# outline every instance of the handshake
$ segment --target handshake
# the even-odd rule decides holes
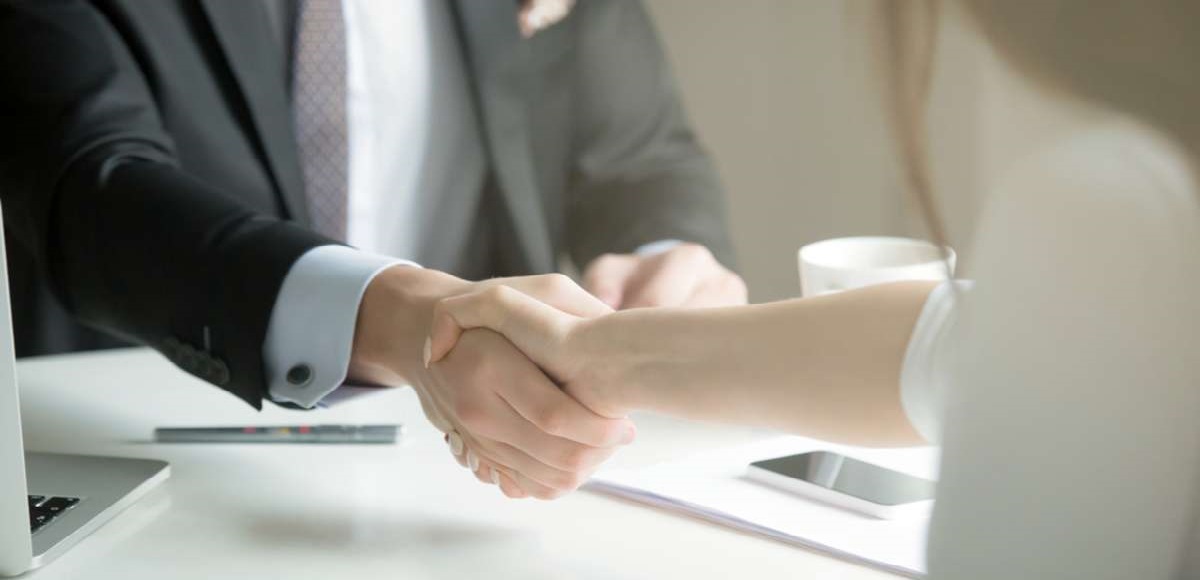
[[[719,264],[703,246],[683,244],[653,256],[611,255],[596,259],[585,271],[586,290],[560,274],[498,279],[472,283],[439,272],[400,266],[382,272],[368,287],[360,305],[349,376],[354,380],[389,386],[409,384],[417,391],[425,416],[443,433],[453,455],[482,482],[497,485],[507,497],[553,499],[575,490],[620,446],[634,441],[636,428],[626,416],[632,405],[613,362],[623,340],[617,325],[595,325],[617,309],[660,306],[715,306],[746,303],[746,288],[739,277]]]

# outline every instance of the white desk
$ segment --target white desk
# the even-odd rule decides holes
[[[167,483],[56,561],[29,576],[38,580],[62,578],[100,580],[250,578],[366,579],[370,578],[523,580],[592,578],[599,579],[813,578],[849,580],[884,579],[892,576],[698,521],[584,492],[553,502],[507,500],[493,487],[480,484],[453,461],[438,433],[425,422],[411,390],[393,390],[327,410],[305,413],[269,407],[260,414],[222,391],[184,375],[160,357],[143,349],[27,360],[19,364],[25,440],[29,450],[160,458],[171,462],[173,473]],[[405,442],[387,446],[159,445],[149,442],[153,427],[165,425],[398,422],[408,425]],[[763,434],[639,416],[640,440],[613,459],[625,465],[643,464],[710,447],[748,441]]]

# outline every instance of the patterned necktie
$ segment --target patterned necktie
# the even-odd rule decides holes
[[[346,46],[341,0],[302,0],[295,37],[292,87],[294,123],[313,229],[324,235],[340,241],[346,240],[348,193],[348,152],[346,110]]]

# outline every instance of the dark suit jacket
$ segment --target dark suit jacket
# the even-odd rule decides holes
[[[307,211],[292,130],[285,64],[262,3],[233,0],[0,0],[0,188],[10,243],[18,345],[23,354],[80,346],[78,331],[46,317],[48,287],[72,316],[95,329],[158,349],[183,368],[259,407],[265,387],[261,348],[276,293],[291,264],[311,247],[331,243],[306,229]],[[680,239],[704,243],[727,264],[731,259],[718,180],[687,125],[662,52],[643,7],[630,0],[587,0],[562,22],[525,41],[517,35],[514,0],[457,0],[453,5],[486,152],[487,177],[471,235],[453,237],[468,248],[438,256],[430,265],[474,278],[553,271],[562,253],[582,265],[603,252],[626,252],[655,239]]]

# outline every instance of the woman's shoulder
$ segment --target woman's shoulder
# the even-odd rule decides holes
[[[997,266],[1015,260],[1032,260],[1069,264],[1068,268],[1104,269],[1116,260],[1153,260],[1159,266],[1187,270],[1190,276],[1200,276],[1200,254],[1194,250],[1200,246],[1200,193],[1195,176],[1195,165],[1186,148],[1162,132],[1129,119],[1114,119],[1079,131],[1030,154],[1013,166],[991,191],[983,207],[973,246],[974,262],[979,266]]]
[[[1002,182],[998,194],[1028,199],[1032,195],[1039,204],[1080,204],[1113,206],[1142,215],[1155,214],[1172,219],[1197,219],[1200,215],[1200,190],[1197,186],[1195,159],[1181,143],[1161,130],[1127,117],[1114,117],[1070,134],[1046,148],[1033,153],[1018,163]]]

